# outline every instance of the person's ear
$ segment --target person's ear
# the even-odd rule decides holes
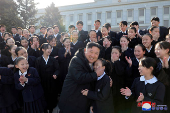
[[[152,73],[153,70],[153,67],[151,65],[150,69]]]
[[[169,53],[169,49],[164,50],[167,52],[165,53]]]
[[[84,48],[84,54],[86,52],[86,48]]]
[[[102,66],[102,69],[105,70],[105,66]]]
[[[18,65],[15,65],[16,68],[19,68]]]

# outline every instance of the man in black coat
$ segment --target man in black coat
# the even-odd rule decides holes
[[[78,34],[78,41],[80,41],[84,42],[88,37],[88,32],[83,30],[82,27],[83,29],[83,22],[81,21],[77,21],[77,25],[76,26],[79,33]]]
[[[81,94],[81,91],[85,89],[93,90],[94,82],[97,81],[97,77],[101,75],[103,75],[102,74],[101,70],[97,70],[96,72],[93,72],[93,64],[98,58],[100,51],[100,45],[96,43],[90,42],[89,42],[86,47],[85,49],[79,49],[75,55],[70,62],[68,73],[65,79],[62,90],[59,103],[59,107],[61,111],[61,113],[89,113],[90,108],[91,104],[89,99]]]
[[[153,17],[151,20],[151,26],[154,26],[159,27],[160,36],[158,40],[160,41],[164,41],[166,36],[166,34],[167,36],[169,32],[167,28],[162,26],[159,26],[160,22],[159,18],[157,17]]]

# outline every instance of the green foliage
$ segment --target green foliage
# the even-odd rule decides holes
[[[7,28],[6,28],[8,32],[11,32],[11,27],[14,26],[19,27],[23,27],[22,21],[19,17],[18,14],[18,10],[17,12],[18,8],[18,5],[12,0],[0,0],[0,24],[2,24],[6,25]]]
[[[46,8],[45,7],[45,12],[46,12],[44,16],[43,15],[41,25],[43,26],[52,27],[54,25],[58,25],[60,29],[60,32],[64,32],[65,31],[65,27],[63,25],[62,18],[59,11],[57,7],[56,8],[54,3],[51,4],[51,5]]]
[[[40,19],[35,17],[35,16],[38,10],[36,8],[37,3],[34,3],[34,0],[17,0],[19,8],[19,10],[18,10],[21,17],[23,21],[24,27],[27,28],[28,28],[29,25],[35,25],[38,21]]]

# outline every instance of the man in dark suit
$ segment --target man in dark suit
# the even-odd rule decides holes
[[[47,30],[46,26],[42,26],[40,29],[41,34],[38,36],[39,40],[43,39],[44,36],[45,38],[45,34]]]
[[[35,26],[34,25],[30,25],[29,28],[30,35],[28,36],[32,37],[33,36],[37,36],[35,33]]]
[[[88,32],[83,30],[82,27],[83,29],[83,22],[81,21],[77,21],[77,25],[76,26],[79,33],[78,34],[78,40],[83,42],[87,39],[88,33]]]
[[[118,32],[116,39],[119,41],[120,41],[120,38],[124,35],[128,35],[128,31],[126,30],[127,28],[127,21],[121,21],[119,24],[120,30],[122,31]]]
[[[112,38],[117,38],[117,36],[116,32],[112,31],[111,30],[111,24],[109,23],[105,23],[104,26],[108,29],[109,33],[109,36]]]
[[[100,45],[96,43],[90,42],[89,42],[86,47],[86,49],[80,49],[76,52],[74,57],[72,59],[69,66],[68,73],[65,79],[62,90],[59,102],[59,107],[61,111],[61,113],[89,113],[90,107],[90,100],[81,94],[81,91],[84,89],[89,89],[89,90],[93,88],[92,85],[96,81],[98,76],[102,75],[103,71],[102,73],[100,69],[95,70],[97,71],[95,72],[93,72],[93,63],[97,60],[100,53]]]
[[[151,26],[155,26],[159,27],[160,36],[158,40],[160,41],[164,41],[166,36],[169,32],[167,28],[162,26],[159,26],[160,22],[159,18],[157,17],[153,17],[151,20]]]
[[[142,36],[146,33],[144,31],[139,29],[139,25],[137,21],[135,21],[131,23],[130,26],[131,27],[135,27],[137,32],[137,36],[141,38],[142,38]]]
[[[3,32],[4,34],[6,30],[6,26],[5,25],[1,25],[0,28],[0,32],[1,30],[0,35],[0,42],[3,42],[4,41],[2,37],[3,36]]]
[[[88,42],[97,42],[98,41],[96,31],[94,30],[90,30],[89,33],[89,38],[85,40],[84,44],[86,45]]]
[[[101,24],[100,20],[95,20],[94,27],[95,25],[95,30],[97,35],[97,39],[100,40],[102,38],[102,34],[100,30],[99,29],[99,28]]]
[[[59,33],[59,29],[58,25],[54,25],[53,28],[54,32],[54,36],[57,40],[58,42],[60,40],[61,36]]]

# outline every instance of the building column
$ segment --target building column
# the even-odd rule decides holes
[[[116,10],[112,10],[111,19],[111,24],[112,26],[116,26]]]
[[[122,20],[125,21],[127,21],[127,9],[123,9],[122,12],[122,16],[123,16]]]
[[[75,14],[73,11],[74,19],[74,25],[76,25],[77,20],[78,22],[78,17],[76,16],[78,16],[76,12]]]
[[[138,21],[139,19],[138,20],[139,14],[138,15],[138,11],[139,13],[138,8],[134,8],[134,21]]]
[[[101,17],[101,26],[103,26],[106,22],[106,13],[103,11],[102,10]]]
[[[96,12],[94,12],[96,11],[92,12],[92,19],[91,22],[92,20],[91,24],[93,30],[94,28],[94,23],[96,19],[95,16],[96,18]]]
[[[150,7],[146,7],[145,10],[145,24],[150,24],[151,20],[151,11]]]
[[[159,4],[158,8],[158,12],[157,10],[158,16],[157,14],[158,18],[159,16],[160,22],[159,26],[163,26],[163,20],[164,22],[163,17],[163,6],[162,5],[160,6]]]
[[[87,31],[87,13],[85,11],[83,14],[83,30]]]

